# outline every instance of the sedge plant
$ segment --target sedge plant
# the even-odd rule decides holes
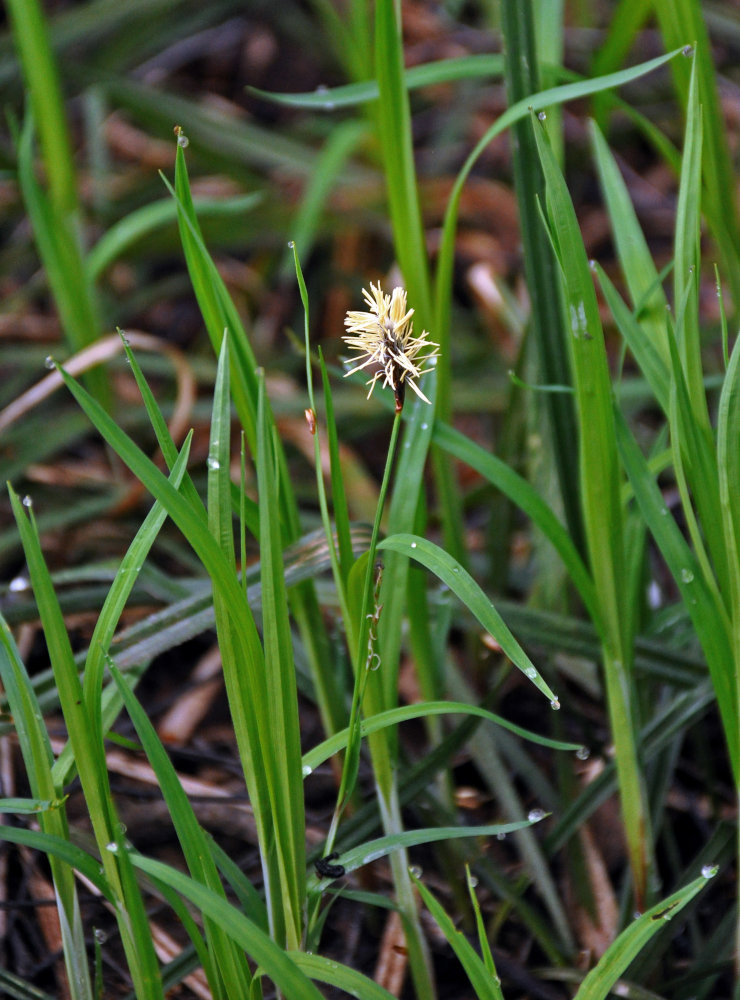
[[[660,904],[651,866],[665,797],[645,773],[712,697],[676,694],[651,718],[633,678],[640,651],[658,678],[658,656],[638,644],[641,570],[648,530],[668,564],[706,658],[737,785],[737,471],[735,467],[737,351],[729,349],[715,423],[699,351],[698,244],[703,136],[696,67],[691,70],[674,262],[673,314],[666,320],[665,296],[606,143],[594,129],[594,146],[631,302],[627,305],[596,266],[604,297],[669,426],[670,449],[645,461],[613,396],[589,269],[562,176],[534,112],[627,83],[681,56],[679,48],[648,63],[522,97],[490,128],[461,170],[448,204],[437,267],[431,275],[416,187],[398,5],[379,0],[374,35],[377,81],[344,94],[348,102],[379,101],[375,123],[384,159],[395,245],[407,291],[368,293],[369,313],[350,311],[348,331],[371,383],[386,382],[390,442],[372,535],[349,523],[330,374],[319,357],[323,400],[313,397],[307,290],[296,266],[306,316],[307,428],[321,469],[319,430],[327,429],[332,496],[316,480],[325,541],[318,556],[303,528],[276,420],[246,331],[206,248],[185,168],[185,140],[179,131],[173,203],[193,287],[218,361],[206,472],[207,502],[202,501],[186,468],[189,441],[178,454],[158,405],[130,350],[128,356],[170,475],[163,475],[100,404],[62,370],[67,386],[105,441],[156,499],[115,576],[82,666],[72,651],[30,506],[10,495],[50,653],[55,691],[70,733],[69,747],[54,761],[37,694],[8,629],[3,629],[2,676],[25,760],[32,798],[16,807],[39,816],[41,832],[4,827],[3,837],[45,850],[51,859],[71,985],[75,997],[90,996],[84,938],[70,870],[83,871],[115,911],[137,996],[158,997],[169,982],[152,949],[142,885],[155,885],[190,937],[192,962],[203,966],[213,996],[260,996],[265,976],[286,996],[317,997],[316,980],[373,998],[389,995],[357,972],[321,955],[321,928],[334,881],[379,858],[390,857],[418,996],[431,997],[434,990],[417,908],[417,890],[460,959],[478,997],[502,996],[487,936],[479,927],[480,958],[408,864],[409,846],[460,837],[455,826],[406,831],[401,821],[399,722],[451,713],[493,720],[485,709],[459,701],[398,706],[398,668],[405,620],[419,671],[431,691],[435,654],[446,644],[444,627],[429,641],[436,618],[425,574],[408,571],[412,561],[439,580],[555,707],[558,700],[469,572],[461,533],[461,495],[448,473],[452,459],[464,461],[526,513],[559,555],[594,628],[585,638],[603,661],[616,764],[557,820],[546,847],[556,851],[619,782],[639,919],[626,927],[579,989],[580,1000],[602,998],[669,924],[715,873],[714,857],[702,857]],[[571,352],[580,443],[578,477],[586,550],[529,484],[493,455],[451,427],[451,290],[457,216],[462,186],[486,143],[515,121],[532,130],[547,187],[540,214],[529,215],[551,241],[562,289],[567,350]],[[263,885],[255,887],[228,860],[198,823],[134,690],[148,656],[185,635],[194,610],[217,629],[236,742],[255,818]],[[105,739],[124,704],[158,778],[182,848],[187,873],[139,854],[121,829],[105,768]],[[127,647],[115,636],[119,618],[167,517],[192,545],[208,594],[173,603],[167,631]],[[305,842],[304,781],[333,754],[342,754],[336,807],[314,871]],[[315,582],[329,568],[354,673],[350,690],[336,685]],[[293,622],[306,657],[327,740],[301,757]],[[360,756],[366,738],[384,827],[380,838],[352,824]],[[65,788],[78,774],[96,835],[89,854],[72,843],[64,809]],[[497,884],[556,965],[568,961],[568,947],[500,877]],[[255,467],[259,502],[250,501],[229,475],[233,412],[244,436],[244,460]],[[444,546],[426,538],[423,472],[431,447],[436,471]],[[420,330],[429,330],[440,354],[423,382],[411,332],[407,297]],[[689,540],[666,510],[654,469],[673,469]],[[250,535],[259,546],[259,564],[246,571],[233,543],[236,517],[245,553]],[[526,832],[535,819],[466,829],[466,835]],[[330,156],[335,169],[366,132],[352,127]],[[31,119],[21,134],[20,154],[32,163]],[[443,64],[425,70],[427,80],[450,78]],[[39,233],[50,232],[48,212],[33,216]],[[354,3],[354,24],[367,23],[363,3]],[[543,892],[557,929],[559,902]],[[578,745],[544,740],[547,748],[575,750]],[[332,92],[313,96],[315,105],[338,99]],[[182,900],[194,905],[203,921],[199,927]],[[240,905],[228,902],[225,883],[235,890]],[[379,527],[386,506],[388,534],[381,539]],[[432,763],[447,767],[448,747]],[[68,297],[82,279],[69,275]]]

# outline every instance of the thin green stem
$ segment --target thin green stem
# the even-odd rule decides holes
[[[350,649],[351,658],[355,666],[355,680],[349,726],[350,738],[338,796],[327,840],[327,850],[331,852],[341,815],[353,789],[356,778],[357,756],[349,751],[352,743],[360,738],[360,714],[369,674],[375,654],[370,643],[371,625],[377,613],[371,604],[378,589],[375,579],[375,560],[382,516],[391,476],[401,423],[401,410],[397,409],[395,414],[368,552],[356,641]],[[351,633],[348,628],[347,637],[351,644]]]

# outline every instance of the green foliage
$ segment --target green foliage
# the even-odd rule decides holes
[[[155,499],[118,563],[50,570],[41,533],[111,509],[122,493],[107,483],[102,501],[78,496],[66,511],[48,494],[37,506],[8,487],[13,525],[0,539],[2,555],[22,545],[29,581],[5,589],[0,647],[4,732],[16,732],[28,788],[0,801],[2,812],[36,820],[40,830],[1,826],[0,838],[46,853],[55,890],[67,975],[74,1000],[96,994],[74,873],[81,872],[112,907],[135,996],[159,1000],[184,971],[158,961],[148,911],[149,892],[164,900],[189,942],[181,967],[201,965],[213,997],[262,997],[264,980],[284,997],[319,998],[321,983],[373,1000],[392,995],[358,970],[334,961],[322,936],[338,879],[387,857],[395,899],[341,885],[345,905],[395,908],[402,919],[415,994],[428,1000],[436,996],[431,951],[419,902],[431,913],[479,999],[504,1000],[495,951],[508,913],[551,964],[542,977],[578,979],[578,1000],[651,986],[658,963],[675,971],[673,916],[691,919],[692,960],[709,996],[715,980],[702,955],[712,941],[693,904],[733,848],[725,823],[686,862],[665,815],[683,743],[710,757],[699,723],[716,706],[735,790],[740,779],[740,462],[738,458],[740,361],[720,298],[722,365],[711,367],[702,304],[702,217],[719,247],[723,272],[737,301],[738,230],[727,151],[700,4],[687,0],[654,4],[668,53],[620,70],[645,16],[641,5],[624,0],[593,64],[598,76],[576,80],[544,62],[562,57],[562,6],[504,3],[502,25],[508,56],[474,55],[405,69],[400,3],[354,0],[341,8],[321,0],[299,15],[334,52],[350,83],[313,94],[256,95],[312,115],[305,131],[283,136],[126,78],[128,53],[110,0],[81,5],[91,20],[45,19],[37,2],[14,2],[8,6],[31,109],[16,136],[17,175],[37,254],[72,352],[98,338],[113,264],[142,261],[152,240],[173,251],[174,228],[211,350],[187,359],[210,390],[198,403],[209,432],[174,443],[156,364],[147,373],[122,334],[125,355],[144,404],[116,408],[110,380],[99,371],[83,386],[62,363],[55,369],[86,423],[60,402],[51,421],[24,402],[25,426],[2,410],[13,480],[93,427],[112,460]],[[454,425],[458,403],[473,413],[488,390],[471,384],[456,398],[458,343],[452,303],[462,189],[486,148],[507,128],[518,138],[515,169],[534,340],[541,359],[549,430],[534,406],[526,429],[552,437],[560,495],[548,496],[522,472],[530,456],[519,447],[517,469]],[[308,262],[343,215],[332,203],[336,188],[382,179],[388,208],[371,208],[401,271],[418,330],[428,330],[442,353],[422,386],[432,405],[416,397],[364,409],[357,380],[341,386],[314,337],[309,308],[325,277]],[[603,130],[591,124],[591,142],[621,275],[589,262],[562,163],[561,117],[546,110],[602,95],[670,64],[687,118],[680,159],[657,125],[647,130],[680,175],[671,261],[659,269]],[[252,883],[201,824],[136,688],[155,657],[215,627],[230,717],[253,820],[263,884]],[[108,71],[100,92],[155,130],[181,120],[167,200],[151,194],[100,219],[98,243],[88,252],[54,51],[70,38],[101,39]],[[441,208],[438,257],[433,263],[412,130],[412,92],[433,85],[475,86],[504,72],[511,102],[466,157]],[[265,275],[288,301],[294,267],[304,323],[305,392],[286,403],[272,385],[274,358],[260,368],[264,343],[231,293],[211,248],[210,225],[222,235],[246,219],[249,245],[272,258]],[[583,910],[596,917],[588,869],[576,856],[595,809],[618,793],[630,873],[612,943],[585,976],[571,968],[581,929],[559,891],[568,879]],[[126,838],[106,764],[106,742],[124,709],[154,773],[181,852],[182,866],[146,856]],[[468,513],[495,492],[526,518],[534,543],[530,566],[492,567],[470,539]],[[356,523],[347,441],[370,438],[384,468],[369,528]],[[584,699],[603,704],[614,758],[589,785],[578,788],[568,754],[586,757]],[[455,760],[462,749],[496,803],[496,821],[466,823],[455,799]],[[322,844],[307,838],[306,781],[329,760],[338,786]],[[193,194],[190,155],[247,183],[248,193],[222,200]],[[183,8],[182,38],[213,15],[173,0],[140,0],[130,16],[153,20]],[[39,620],[50,668],[31,675],[11,629]],[[409,848],[437,860],[450,888],[444,907],[409,863]],[[285,431],[296,414],[313,458],[317,481],[307,489]],[[648,567],[658,560],[677,597],[657,613],[644,600]],[[69,822],[66,797],[73,780],[79,782],[93,837],[81,842]],[[280,206],[270,169],[292,169],[306,183],[298,203]],[[486,839],[510,836],[520,864],[513,874],[479,849]],[[409,760],[400,733],[410,720],[423,720],[429,738],[424,757]],[[75,647],[67,613],[94,610],[94,625],[82,651]],[[403,658],[413,661],[421,699],[400,703]],[[59,709],[69,738],[55,757],[45,715]],[[533,573],[557,580],[558,607],[540,606]],[[489,597],[485,581],[509,580],[528,602]],[[324,732],[304,748],[303,705],[313,705]],[[165,554],[192,575],[174,581],[157,569],[151,554]],[[495,669],[476,666],[480,629],[497,654]],[[136,603],[148,606],[142,621],[122,630],[124,612]],[[20,393],[21,378],[0,386],[4,407]],[[318,125],[320,111],[349,115],[335,126]],[[641,427],[641,407],[649,408],[660,429]],[[512,708],[537,719],[523,726],[507,717]],[[472,490],[462,484],[462,465],[479,476]],[[148,456],[143,441],[155,442],[164,465]],[[37,135],[45,177],[41,183],[34,160]],[[557,36],[535,42],[535,22]],[[190,455],[207,440],[204,468]],[[25,988],[0,973],[0,990]],[[676,512],[666,505],[666,486],[676,489]],[[595,105],[602,127],[613,102]],[[534,393],[526,371],[515,392]]]

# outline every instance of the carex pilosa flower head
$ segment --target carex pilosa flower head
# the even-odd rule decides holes
[[[428,339],[428,333],[424,330],[419,337],[414,336],[412,318],[415,310],[407,308],[407,296],[404,288],[396,287],[390,296],[383,292],[380,286],[371,284],[369,292],[363,288],[363,295],[370,311],[348,311],[344,321],[348,333],[342,338],[349,347],[360,352],[362,361],[345,374],[348,376],[365,369],[371,369],[372,376],[368,383],[370,396],[378,380],[383,379],[382,386],[389,386],[394,390],[397,413],[403,408],[406,385],[410,385],[413,391],[425,402],[430,402],[416,383],[438,356],[438,345]]]

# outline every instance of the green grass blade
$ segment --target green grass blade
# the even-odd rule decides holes
[[[506,719],[481,707],[465,702],[447,701],[421,702],[406,706],[400,706],[375,715],[365,717],[361,724],[361,735],[363,736],[389,726],[393,726],[407,720],[452,714],[458,714],[474,716],[487,720],[529,741],[556,750],[577,751],[581,745],[552,739],[522,728]],[[349,730],[345,729],[323,741],[303,756],[303,771],[306,776],[336,753],[345,747],[349,738]]]
[[[305,902],[305,823],[296,678],[283,567],[281,532],[274,500],[278,490],[278,462],[271,421],[267,418],[263,382],[261,382],[258,422],[257,482],[260,499],[260,545],[263,625],[266,674],[267,702],[261,709],[264,714],[263,736],[268,742],[263,749],[271,768],[270,780],[275,842],[282,885],[282,904],[285,915],[287,948],[298,948],[302,939]]]
[[[680,98],[688,113],[691,98],[692,78],[694,74],[705,127],[705,142],[702,154],[702,169],[706,193],[704,209],[708,222],[721,253],[723,269],[729,275],[734,302],[740,301],[740,231],[734,181],[735,174],[727,140],[727,132],[719,96],[712,49],[700,0],[655,0],[654,9],[667,47],[678,45],[695,45],[695,67],[686,60],[678,60],[671,66]]]
[[[212,859],[207,837],[196,818],[189,800],[179,781],[173,766],[151,722],[118,669],[110,663],[111,674],[155,774],[184,855],[191,877],[209,887],[213,892],[226,898],[215,864]],[[218,926],[205,917],[204,923],[209,952],[209,961],[204,970],[215,997],[227,997],[235,993],[246,996],[252,978],[243,955]]]
[[[38,831],[23,829],[19,827],[0,825],[0,840],[10,843],[22,844],[30,848],[58,858],[67,865],[83,874],[100,892],[103,898],[111,904],[115,904],[115,893],[103,874],[98,860],[65,838]]]
[[[593,582],[585,565],[566,530],[547,504],[531,485],[508,465],[455,429],[437,421],[434,426],[433,441],[478,472],[489,482],[499,489],[530,518],[558,553],[594,624],[599,628],[599,614]]]
[[[736,340],[731,357],[719,403],[717,441],[720,498],[723,530],[728,559],[731,615],[731,630],[730,639],[733,653],[732,666],[734,677],[734,700],[724,708],[720,706],[723,717],[727,714],[737,718],[740,701],[740,465],[737,446],[740,430],[740,348]],[[733,737],[728,732],[728,741]],[[740,748],[736,751],[740,757]]]
[[[218,354],[224,330],[229,330],[232,362],[231,387],[235,405],[252,454],[256,454],[256,429],[259,389],[254,354],[236,309],[202,239],[192,200],[182,146],[177,147],[175,190],[164,180],[177,202],[181,236],[191,279],[214,349]],[[299,627],[313,673],[318,677],[330,660],[329,645],[323,620],[314,589],[309,581],[301,586],[292,589],[290,596],[292,610]],[[284,452],[278,443],[278,499],[284,545],[294,541],[300,536],[300,519]]]
[[[262,734],[257,714],[257,706],[265,706],[267,699],[264,672],[264,656],[254,622],[237,579],[234,564],[227,560],[216,540],[209,531],[203,515],[169,483],[167,479],[80,385],[60,368],[64,381],[99,432],[135,474],[162,504],[188,540],[205,567],[213,583],[215,612],[226,685],[237,743],[264,851],[263,862],[268,865],[271,856],[270,845],[274,836],[270,816],[270,798],[259,739],[269,740],[269,734]],[[269,884],[278,897],[272,901],[276,921],[280,912],[279,881],[276,876]]]
[[[629,290],[633,308],[639,310],[639,324],[645,331],[643,338],[668,369],[669,363],[669,351],[666,336],[665,318],[667,303],[658,274],[630,198],[628,190],[613,156],[601,132],[595,124],[591,122],[591,138],[602,191],[605,199],[621,267]],[[643,370],[642,362],[637,358]]]
[[[36,525],[31,510],[26,516],[26,508],[13,490],[9,489],[13,511],[23,544],[65,722],[73,749],[76,764],[106,875],[118,896],[117,916],[119,928],[131,975],[143,1000],[161,1000],[162,992],[160,975],[143,900],[126,858],[119,858],[106,849],[108,844],[119,841],[121,834],[109,786],[102,742],[97,741],[84,703],[83,694],[63,616],[42,553]]]
[[[537,815],[537,819],[529,819],[507,823],[487,824],[476,826],[465,826],[435,827],[405,831],[384,836],[353,847],[343,852],[338,860],[348,873],[387,856],[410,847],[451,840],[472,837],[485,837],[512,834],[545,819],[548,814],[542,813]],[[314,890],[321,879],[318,875],[311,878],[310,887]]]
[[[600,265],[596,262],[594,266],[605,300],[624,340],[638,364],[664,413],[668,414],[670,407],[670,387],[671,383],[670,348],[665,359],[659,345],[664,337],[657,339],[646,318],[638,320],[625,303]],[[665,307],[662,318],[665,322]]]
[[[393,0],[378,0],[375,7],[375,70],[380,99],[377,108],[378,137],[382,151],[396,253],[410,302],[416,311],[418,323],[427,330],[431,329],[431,293],[425,239],[416,182],[409,103],[404,78],[404,66],[400,19]]]
[[[477,54],[442,60],[409,68],[404,73],[404,81],[407,90],[459,80],[474,79],[487,79],[502,75],[504,66],[504,57],[497,54]],[[377,80],[367,80],[356,83],[304,93],[287,94],[261,90],[253,87],[247,88],[249,92],[265,100],[293,107],[327,111],[356,106],[379,98],[380,91]]]
[[[313,980],[337,987],[344,992],[361,1000],[393,1000],[392,994],[360,972],[345,965],[341,965],[321,955],[293,951],[290,955],[296,966]]]
[[[586,542],[604,632],[603,655],[611,729],[615,743],[622,807],[635,892],[639,908],[645,903],[652,852],[648,807],[637,753],[637,725],[632,677],[633,636],[627,630],[633,616],[624,603],[625,562],[623,513],[620,496],[620,473],[615,435],[611,382],[595,289],[574,209],[564,179],[538,121],[532,121],[546,181],[547,207],[552,239],[560,263],[569,328],[568,341],[573,369],[579,429],[579,471]]]
[[[95,280],[117,260],[138,243],[159,230],[177,223],[178,209],[170,197],[134,210],[107,229],[87,255],[86,268],[90,280]],[[240,217],[259,203],[263,199],[260,193],[239,196],[226,199],[197,198],[192,201],[198,218]]]
[[[136,854],[132,854],[132,863],[138,868],[167,885],[192,902],[198,909],[221,927],[261,968],[289,1000],[321,1000],[321,995],[306,976],[298,969],[290,957],[261,930],[238,910],[206,887],[164,863]]]
[[[306,410],[307,421],[310,417],[309,431],[314,438],[314,459],[318,497],[323,527],[338,599],[347,634],[348,648],[353,650],[357,641],[353,631],[354,622],[349,612],[346,589],[350,568],[354,560],[350,534],[350,525],[339,454],[338,437],[328,376],[322,357],[321,364],[330,457],[331,477],[337,536],[336,545],[331,525],[324,481],[319,437],[316,425],[317,409],[313,385],[310,342],[309,299],[295,242],[293,248],[295,271],[304,312],[304,337],[306,361],[306,380],[310,407]],[[329,733],[335,732],[346,720],[344,693],[336,683],[332,663],[328,660],[316,663],[314,674],[317,699],[325,729]]]
[[[83,686],[83,695],[90,725],[95,739],[102,743],[105,732],[103,717],[103,703],[101,699],[106,656],[127,601],[130,596],[146,558],[153,545],[166,517],[166,513],[160,504],[155,504],[145,519],[121,562],[111,587],[95,624],[86,659]],[[66,784],[70,779],[74,763],[73,747],[71,741],[55,762],[54,770],[60,784]],[[171,480],[176,488],[184,476],[190,448],[189,437],[172,469]],[[105,716],[114,719],[118,711],[116,704],[107,703]]]
[[[705,888],[708,880],[716,874],[717,868],[707,867],[706,873],[653,907],[632,923],[610,946],[594,968],[586,977],[576,995],[575,1000],[605,1000],[620,977],[640,951],[663,926],[665,922],[672,919],[700,892]]]
[[[291,242],[300,248],[304,261],[308,258],[314,243],[322,212],[348,160],[367,132],[367,125],[363,122],[352,120],[338,124],[330,133],[325,146],[317,160],[299,207],[291,224]],[[289,249],[283,260],[280,277],[287,278],[294,266],[292,255]]]
[[[207,494],[208,524],[211,533],[229,564],[235,565],[235,551],[232,521],[230,471],[230,424],[231,420],[230,401],[230,333],[224,331],[220,346],[211,417],[209,447],[207,462]]]
[[[267,911],[263,898],[248,879],[237,863],[217,844],[211,835],[207,834],[209,850],[219,870],[233,890],[245,915],[256,924],[268,935],[269,927]]]
[[[74,161],[59,76],[49,39],[42,8],[37,0],[8,0],[7,9],[10,16],[15,43],[19,54],[31,100],[33,115],[38,124],[52,204],[61,219],[68,220],[77,213],[78,203]]]
[[[462,965],[478,1000],[503,1000],[499,978],[492,973],[461,931],[456,928],[455,924],[441,905],[419,878],[414,877],[414,882],[427,908],[430,912]]]
[[[80,350],[97,338],[101,328],[92,286],[87,278],[75,218],[62,213],[61,209],[52,202],[36,179],[33,155],[34,118],[28,115],[18,142],[18,177],[27,211],[32,224],[36,243],[69,345],[73,351]],[[91,374],[91,380],[100,392],[104,383],[101,372]]]
[[[5,620],[0,615],[0,679],[14,723],[31,791],[37,802],[45,801],[55,804],[37,818],[42,832],[68,841],[69,833],[60,785],[55,784],[52,768],[53,756],[47,730],[43,724],[41,711],[32,684]],[[54,856],[50,858],[51,872],[57,898],[65,962],[73,997],[77,1000],[92,998],[92,988],[89,975],[83,929],[74,876],[70,868]],[[14,811],[5,799],[0,812]]]
[[[535,138],[527,120],[512,122],[514,179],[519,211],[526,279],[531,303],[531,324],[542,381],[548,384],[571,386],[572,379],[568,354],[561,349],[564,339],[561,293],[555,260],[538,215],[538,200],[544,196],[544,180],[537,156]],[[540,90],[534,14],[531,0],[504,0],[501,6],[501,28],[507,56],[505,72],[508,104],[515,105]],[[583,549],[582,513],[579,506],[577,470],[572,461],[572,443],[577,437],[573,399],[568,394],[548,394],[543,400],[559,488],[569,532],[579,550]]]
[[[393,534],[379,544],[379,549],[394,551],[416,560],[432,572],[455,593],[481,624],[496,640],[505,654],[548,699],[553,708],[560,708],[559,701],[514,637],[489,599],[473,579],[452,556],[430,541],[412,534]]]
[[[449,327],[456,230],[462,189],[470,173],[481,154],[493,139],[519,120],[530,117],[531,112],[544,110],[552,105],[564,103],[625,85],[659,68],[682,53],[682,49],[677,48],[665,55],[628,69],[592,79],[569,83],[545,90],[517,102],[508,108],[485,133],[468,156],[455,181],[446,210],[438,264],[435,279],[435,334],[439,340]]]
[[[174,191],[167,180],[162,178],[175,199],[181,240],[190,278],[215,354],[219,354],[224,331],[228,329],[232,341],[231,348],[233,359],[232,390],[237,411],[251,451],[255,452],[256,435],[257,363],[240,319],[221,277],[204,244],[190,189],[183,147],[177,146]]]
[[[725,611],[717,596],[716,589],[708,586],[696,557],[687,543],[679,527],[670,515],[654,478],[623,418],[617,414],[617,439],[621,458],[643,516],[682,596],[707,661],[721,714],[734,774],[738,776],[738,719],[734,709],[735,697],[732,680],[727,665],[732,662],[732,650]]]
[[[321,351],[320,358],[326,424],[330,461],[330,469],[334,518],[337,535],[339,561],[342,578],[346,585],[354,557],[351,538],[351,530],[339,444],[333,398],[329,376]]]
[[[614,9],[608,25],[606,37],[601,47],[595,54],[591,64],[592,75],[602,75],[611,71],[623,64],[645,20],[650,16],[651,8],[641,0],[621,0]],[[610,108],[609,102],[598,96],[594,102],[596,118],[601,128],[605,128],[607,112]]]
[[[703,142],[702,109],[698,102],[697,59],[692,64],[686,127],[676,220],[674,280],[674,298],[676,338],[688,392],[688,400],[694,420],[703,433],[710,434],[710,424],[703,382],[698,306],[700,246],[702,149]]]

